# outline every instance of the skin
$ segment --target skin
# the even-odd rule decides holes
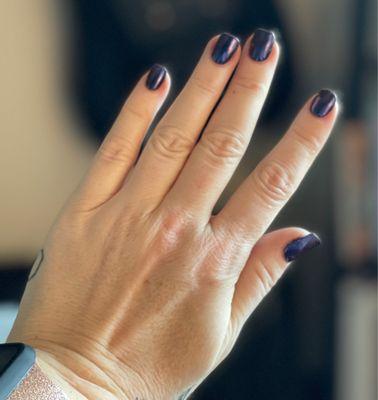
[[[212,62],[211,53],[217,38],[213,38],[207,46],[189,81],[157,126],[139,158],[138,153],[147,130],[169,91],[170,79],[168,75],[156,92],[146,89],[144,75],[130,95],[81,184],[71,196],[48,235],[44,248],[44,257],[36,275],[28,283],[9,341],[20,341],[37,348],[40,367],[74,399],[183,399],[229,354],[246,320],[283,273],[287,265],[282,250],[290,241],[309,233],[301,228],[291,228],[265,233],[272,221],[293,193],[328,138],[338,113],[338,105],[323,119],[310,114],[310,98],[275,148],[264,158],[217,215],[212,215],[213,207],[236,168],[248,144],[267,94],[279,57],[279,47],[276,43],[269,58],[262,62],[252,61],[248,55],[249,40],[225,65]],[[227,83],[231,79],[230,85],[207,125],[207,121]]]

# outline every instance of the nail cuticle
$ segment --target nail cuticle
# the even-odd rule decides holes
[[[287,262],[294,261],[301,254],[307,251],[320,245],[321,241],[319,237],[315,233],[311,233],[307,235],[292,241],[285,247],[284,252],[284,257]]]
[[[166,68],[158,64],[154,64],[151,68],[147,76],[146,81],[146,87],[150,90],[156,90],[160,87],[164,80],[167,73],[167,72]]]
[[[240,42],[238,38],[228,33],[222,33],[219,37],[215,45],[211,56],[213,61],[218,64],[224,64],[228,62],[232,57],[235,53],[240,45]]]
[[[256,61],[260,62],[264,61],[268,58],[272,51],[275,40],[274,32],[262,29],[257,29],[254,33],[251,40],[249,51],[250,58]]]

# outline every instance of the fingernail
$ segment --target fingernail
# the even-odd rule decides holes
[[[326,116],[333,108],[336,102],[336,97],[335,93],[330,90],[326,89],[321,89],[312,101],[310,109],[313,115],[320,117]]]
[[[157,90],[160,86],[164,80],[167,72],[166,68],[158,64],[154,64],[151,68],[147,77],[146,82],[146,87],[150,90]]]
[[[294,240],[287,245],[284,250],[284,255],[285,259],[289,262],[294,260],[302,253],[320,245],[321,241],[319,237],[315,233],[311,233],[305,236]]]
[[[222,33],[219,37],[216,43],[212,53],[212,58],[215,63],[220,64],[224,64],[230,60],[238,48],[240,43],[238,38],[228,33]]]
[[[275,41],[275,37],[273,32],[262,29],[257,29],[254,33],[250,45],[249,54],[252,59],[256,61],[263,61],[267,59],[272,51],[273,45]]]

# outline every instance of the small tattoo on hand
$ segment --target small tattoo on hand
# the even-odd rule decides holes
[[[39,270],[44,258],[44,251],[45,250],[41,249],[38,254],[36,259],[32,267],[28,280],[29,281],[34,277],[35,277]]]

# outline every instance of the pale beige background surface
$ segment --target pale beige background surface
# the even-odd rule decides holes
[[[58,3],[47,0],[1,0],[0,11],[0,112],[1,128],[0,187],[0,259],[11,262],[30,260],[41,245],[49,227],[67,195],[74,188],[85,169],[94,151],[93,145],[84,133],[84,128],[70,108],[67,94],[62,89],[66,89],[65,81],[69,65],[66,55],[67,29],[63,31],[62,26],[67,27],[69,15]]]

